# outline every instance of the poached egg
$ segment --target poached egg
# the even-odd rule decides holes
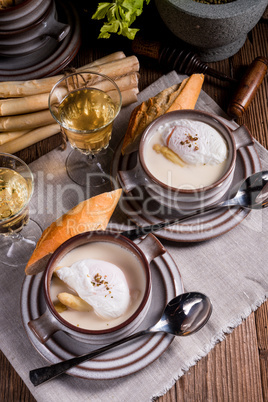
[[[216,165],[221,163],[227,159],[228,151],[226,142],[222,135],[215,129],[211,126],[203,122],[192,120],[180,120],[159,127],[164,145],[165,145],[178,155],[186,164],[193,165]]]
[[[111,319],[119,317],[126,311],[130,302],[130,296],[129,287],[125,276],[121,269],[115,265],[106,261],[91,259],[85,259],[74,263],[69,267],[61,267],[56,272],[58,277],[70,288],[77,293],[79,297],[88,303],[94,310],[97,315],[104,319]]]

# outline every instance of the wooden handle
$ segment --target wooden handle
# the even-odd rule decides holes
[[[228,107],[228,114],[234,118],[241,117],[247,109],[254,97],[256,93],[264,78],[268,68],[268,59],[265,57],[257,57],[250,65],[248,69],[242,79]]]

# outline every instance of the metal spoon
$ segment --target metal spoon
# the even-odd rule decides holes
[[[250,176],[241,183],[236,195],[232,198],[210,206],[199,209],[187,215],[171,220],[143,227],[138,227],[134,229],[120,233],[124,236],[132,240],[134,240],[147,234],[158,231],[164,228],[181,222],[194,217],[222,207],[232,207],[239,206],[248,209],[259,209],[268,207],[268,171],[261,171]]]
[[[212,305],[208,297],[201,293],[195,292],[190,292],[179,295],[170,301],[167,305],[159,321],[154,325],[145,330],[136,333],[89,353],[55,364],[30,371],[30,381],[36,386],[49,380],[63,373],[67,370],[81,363],[91,359],[115,347],[147,334],[162,332],[180,336],[186,336],[198,331],[205,325],[210,317],[212,310]]]

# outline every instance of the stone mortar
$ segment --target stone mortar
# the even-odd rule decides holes
[[[173,34],[190,46],[193,51],[197,52],[202,60],[208,62],[223,60],[235,54],[244,44],[248,34],[260,19],[268,4],[268,0],[236,0],[230,3],[216,5],[199,3],[192,0],[155,0],[156,7],[163,21]]]

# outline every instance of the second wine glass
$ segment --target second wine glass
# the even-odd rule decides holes
[[[42,232],[42,230],[36,222],[29,218],[29,203],[33,194],[34,180],[32,172],[26,163],[17,157],[13,155],[5,153],[0,153],[0,241],[1,245],[0,250],[0,254],[1,264],[14,267],[25,265],[28,261]]]
[[[110,166],[112,161],[112,150],[108,147],[112,133],[113,123],[121,108],[122,100],[120,91],[116,83],[110,78],[102,74],[89,71],[83,71],[64,76],[52,89],[49,96],[49,108],[52,115],[56,121],[60,124],[61,128],[66,135],[73,150],[67,157],[66,164],[67,173],[72,180],[78,184],[84,186],[88,185],[93,186],[97,186],[105,184],[109,181]]]

